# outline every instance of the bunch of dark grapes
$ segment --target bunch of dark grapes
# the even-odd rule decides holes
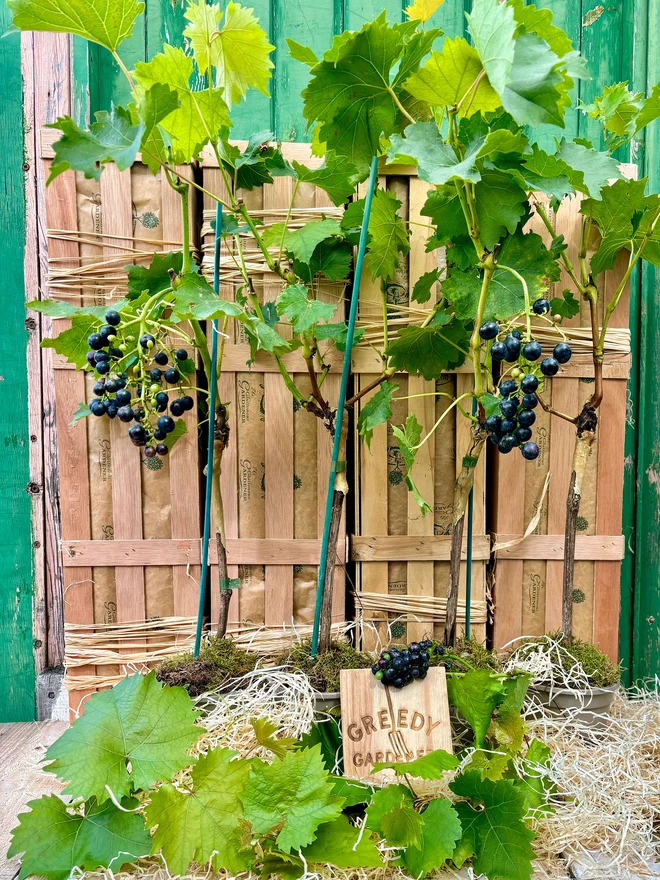
[[[495,321],[488,321],[480,327],[480,335],[483,340],[492,342],[490,353],[493,360],[515,365],[510,371],[510,378],[505,378],[499,383],[500,401],[500,414],[492,414],[485,419],[484,426],[493,442],[501,453],[507,454],[518,446],[525,460],[535,460],[539,455],[539,447],[532,439],[532,427],[536,420],[535,408],[538,404],[537,388],[544,379],[553,377],[558,372],[560,365],[565,364],[570,360],[572,354],[570,346],[565,342],[560,342],[554,348],[552,356],[541,359],[542,351],[540,343],[532,338],[523,343],[521,331],[515,328],[503,340],[497,339],[500,335],[500,327]],[[532,307],[535,314],[544,315],[551,310],[547,299],[537,299]]]
[[[106,323],[88,337],[89,350],[87,354],[88,371],[93,373],[96,381],[93,387],[94,398],[89,405],[90,412],[97,417],[105,416],[129,424],[128,435],[134,446],[143,447],[146,459],[167,456],[169,449],[165,439],[175,428],[174,417],[178,418],[194,407],[194,399],[184,392],[185,379],[178,367],[190,357],[184,348],[173,351],[164,345],[164,328],[158,339],[150,333],[144,333],[138,340],[139,354],[131,365],[126,353],[136,345],[134,337],[123,332],[121,313],[111,309],[105,315]],[[176,392],[176,397],[170,399],[171,392]]]
[[[372,668],[373,675],[385,685],[400,689],[414,680],[422,680],[426,677],[429,667],[430,650],[434,646],[432,640],[424,640],[420,642],[413,642],[406,648],[392,647],[382,651],[378,659]]]

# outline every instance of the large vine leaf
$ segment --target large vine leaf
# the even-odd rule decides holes
[[[290,230],[283,224],[275,224],[264,231],[262,237],[263,241],[267,246],[278,245],[283,241],[284,249],[292,254],[295,259],[303,263],[309,263],[316,248],[321,242],[330,237],[341,234],[340,223],[335,220],[325,219],[327,220],[311,221],[303,225],[300,229]]]
[[[422,375],[426,380],[437,379],[442,373],[456,369],[465,361],[469,335],[462,323],[456,321],[441,327],[430,326],[425,327],[411,326],[402,328],[395,339],[389,345],[387,351],[391,367],[398,371],[405,371],[415,375]]]
[[[422,496],[415,483],[412,475],[417,449],[421,438],[422,428],[417,419],[415,413],[411,413],[407,418],[402,429],[396,426],[392,428],[393,434],[397,441],[406,467],[406,483],[423,515],[430,513],[432,509]]]
[[[277,300],[277,311],[279,316],[288,318],[291,322],[295,334],[307,333],[316,324],[322,321],[327,323],[332,319],[337,307],[335,303],[326,303],[309,297],[309,289],[304,285],[296,284],[285,287]]]
[[[560,269],[555,254],[545,246],[540,236],[532,232],[525,234],[517,232],[506,238],[498,255],[498,263],[512,268],[525,279],[532,302],[547,291],[549,282],[560,280]],[[492,278],[484,314],[484,320],[505,320],[524,311],[524,289],[519,279],[504,269],[496,268]],[[462,271],[454,269],[443,284],[443,292],[454,308],[457,318],[467,320],[475,315],[481,288],[481,278],[473,269]]]
[[[622,177],[617,161],[608,154],[597,151],[587,146],[563,139],[561,143],[557,154],[558,158],[564,161],[570,170],[568,174],[570,182],[575,188],[598,200],[601,196],[601,191],[608,183],[609,179],[618,179]]]
[[[497,0],[475,0],[472,6],[472,12],[466,15],[472,40],[492,87],[501,95],[504,90],[514,60],[515,44],[514,38],[516,27],[513,10],[508,3],[501,3]]]
[[[643,128],[660,117],[660,81],[654,85],[650,96],[645,99],[643,103],[636,121],[635,134]]]
[[[403,806],[414,807],[414,798],[408,786],[401,784],[391,784],[378,789],[374,793],[367,809],[365,820],[366,827],[379,834],[384,834],[382,825],[384,817],[393,810]]]
[[[315,276],[320,273],[330,280],[337,281],[346,279],[350,273],[353,256],[353,250],[348,243],[334,236],[319,243],[316,247],[308,263],[303,263],[297,260],[293,260],[293,267],[298,277],[310,284]]]
[[[78,369],[84,369],[87,363],[86,355],[89,350],[89,346],[87,342],[88,336],[98,328],[100,320],[92,315],[82,314],[76,314],[72,320],[72,326],[54,338],[44,338],[40,345],[45,348],[51,348],[64,357]]]
[[[475,164],[479,150],[482,145],[479,141],[470,145],[467,150],[464,158],[459,158],[452,147],[444,141],[434,121],[412,123],[405,129],[404,136],[394,135],[391,139],[391,146],[388,152],[388,162],[410,161],[418,166],[418,174],[421,179],[436,185],[444,184],[451,180],[458,179],[474,182],[480,180],[480,174]]]
[[[369,222],[369,236],[368,249],[369,263],[372,279],[381,278],[386,279],[392,278],[401,264],[401,257],[407,254],[410,248],[407,227],[397,212],[402,203],[391,193],[383,189],[377,189],[374,195]]]
[[[486,113],[494,111],[502,105],[498,93],[492,87],[486,75],[482,76],[476,87],[472,88],[483,68],[477,51],[461,37],[445,39],[441,52],[434,52],[419,71],[411,76],[405,83],[406,90],[418,100],[423,101],[431,106],[450,107],[458,104],[458,117],[468,117],[476,113]]]
[[[145,3],[134,0],[8,0],[8,5],[13,17],[13,24],[23,30],[70,33],[74,34],[99,44],[112,51],[131,35],[135,20],[145,7]]]
[[[269,41],[252,10],[230,1],[227,5],[224,25],[215,36],[211,46],[212,57],[211,62],[216,67],[217,85],[221,87],[228,104],[239,103],[249,88],[255,88],[268,96],[268,83],[274,65],[270,58],[270,53],[276,48]]]
[[[510,780],[483,780],[478,772],[472,771],[463,774],[450,785],[455,794],[481,806],[479,811],[465,801],[454,805],[462,826],[463,835],[452,857],[459,868],[468,857],[475,856],[474,871],[501,880],[529,880],[532,874],[532,860],[536,857],[531,843],[535,835],[524,823],[526,808],[524,796]]]
[[[291,165],[296,177],[299,181],[313,184],[326,192],[335,205],[343,205],[355,191],[355,180],[358,175],[356,167],[343,160],[339,161],[336,157],[329,158],[323,167],[316,169],[311,169],[294,160]]]
[[[431,298],[431,294],[434,289],[435,285],[439,279],[440,273],[440,269],[433,269],[421,275],[415,283],[411,295],[411,300],[421,304],[428,302]]]
[[[243,317],[243,311],[236,303],[224,300],[215,293],[205,277],[195,272],[191,272],[177,278],[173,284],[173,290],[174,302],[173,309],[177,316],[183,320],[193,318],[200,321],[224,317]]]
[[[271,765],[261,762],[254,763],[241,798],[246,817],[252,824],[254,833],[259,835],[265,834],[278,827],[277,846],[286,853],[311,844],[316,836],[315,832],[322,823],[332,821],[340,814],[344,799],[334,794],[332,781],[321,757],[321,744],[314,747],[287,754],[283,760],[275,759]]]
[[[132,300],[136,299],[144,293],[152,295],[171,286],[170,270],[177,275],[181,272],[183,257],[183,253],[179,251],[165,254],[154,254],[150,266],[144,266],[132,264],[126,267],[128,275],[128,290],[127,299]]]
[[[565,83],[560,60],[544,41],[533,34],[526,33],[519,36],[515,42],[514,61],[509,73],[506,86],[501,93],[503,106],[520,125],[537,126],[544,123],[562,126],[566,107],[565,98]]]
[[[124,799],[121,811],[111,802],[99,805],[93,797],[81,807],[73,808],[53,794],[27,802],[30,812],[19,814],[19,825],[12,831],[12,840],[8,853],[9,858],[23,854],[18,880],[31,876],[45,877],[49,880],[66,880],[75,867],[83,871],[93,871],[100,867],[111,867],[117,872],[124,863],[131,862],[149,853],[152,841],[140,815],[131,811],[138,805],[133,799]]]
[[[250,761],[234,760],[237,753],[228,749],[216,748],[201,756],[192,771],[189,783],[177,786],[167,783],[154,792],[146,809],[147,826],[155,829],[152,845],[152,853],[161,851],[171,873],[184,875],[189,864],[193,861],[205,866],[212,857],[214,870],[224,869],[232,874],[249,870],[254,860],[249,838],[245,841],[241,822],[243,814],[240,798],[250,771]]]
[[[461,824],[456,810],[447,798],[437,798],[432,800],[422,814],[421,841],[419,846],[410,846],[402,853],[401,860],[407,871],[412,877],[419,878],[442,866],[447,859],[451,858],[462,833]]]
[[[447,771],[456,769],[460,763],[453,755],[441,749],[439,749],[414,760],[406,762],[383,762],[374,764],[373,773],[385,769],[393,769],[397,775],[406,775],[431,780],[441,779]]]
[[[602,237],[600,245],[591,258],[591,269],[596,274],[613,267],[618,254],[622,248],[631,249],[634,235],[633,221],[637,219],[638,212],[644,211],[644,194],[646,179],[638,180],[618,180],[602,189],[600,201],[589,197],[582,202],[580,212],[589,217],[597,224]]]
[[[345,815],[339,815],[334,821],[324,823],[318,828],[315,840],[301,851],[307,863],[325,864],[329,863],[340,868],[357,868],[378,867],[382,865],[382,859],[374,841],[366,834],[361,834],[360,829],[353,826]]]
[[[475,188],[476,210],[482,244],[489,250],[508,232],[513,234],[526,210],[527,204],[527,196],[525,190],[521,188],[506,175],[498,171],[484,171]]]
[[[554,155],[549,154],[543,150],[536,144],[532,144],[532,153],[523,157],[522,161],[507,162],[506,159],[498,159],[497,164],[498,169],[510,175],[524,188],[528,191],[540,191],[561,202],[565,195],[574,193],[574,189],[569,180],[571,169],[566,162]]]
[[[199,737],[201,730],[194,722],[197,714],[185,689],[180,687],[163,687],[152,672],[145,676],[138,674],[124,678],[111,690],[93,694],[85,705],[85,713],[46,751],[47,769],[69,783],[63,791],[73,796],[94,797],[101,803],[109,798],[108,787],[117,799],[127,795],[133,790],[148,790],[155,781],[172,777],[175,773],[194,762],[187,752]]]
[[[383,816],[381,824],[384,837],[392,847],[422,847],[422,832],[424,821],[421,816],[412,806],[403,803],[389,811]]]
[[[54,144],[55,156],[52,162],[47,184],[60,174],[69,169],[83,172],[86,178],[99,180],[104,163],[114,162],[120,170],[125,170],[134,163],[145,130],[143,122],[134,125],[129,111],[121,107],[113,107],[111,111],[97,111],[96,121],[92,123],[89,130],[81,130],[70,117],[61,117],[48,126],[62,132],[62,136]]]
[[[449,700],[461,713],[469,723],[475,735],[475,743],[478,748],[483,748],[493,712],[506,698],[507,692],[504,684],[487,670],[481,669],[474,669],[469,671],[460,679],[449,676],[447,682]]]
[[[262,130],[251,135],[246,146],[242,151],[223,137],[218,141],[218,149],[225,167],[236,180],[237,188],[250,190],[273,182],[273,176],[290,176],[291,169],[284,159],[280,148],[272,143],[276,139],[272,131]],[[223,234],[234,234],[240,229],[234,217],[236,228],[228,227],[226,233],[223,225]]]
[[[392,415],[391,403],[394,394],[400,386],[388,381],[384,381],[378,390],[366,404],[362,405],[358,419],[358,427],[359,435],[363,437],[368,447],[370,447],[374,429],[380,425],[385,424]]]
[[[595,97],[592,103],[588,105],[581,105],[580,109],[590,117],[598,120],[602,127],[606,130],[621,138],[626,138],[632,135],[636,129],[636,122],[641,109],[644,96],[642,92],[630,92],[627,82],[618,82],[605,87],[601,95]]]
[[[411,4],[405,8],[404,11],[409,20],[418,20],[425,23],[439,8],[445,0],[414,0]]]

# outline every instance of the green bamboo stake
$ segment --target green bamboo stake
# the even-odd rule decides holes
[[[329,477],[317,588],[311,651],[312,656],[316,656],[318,649],[319,632],[322,602],[325,584],[325,572],[327,560],[333,500],[340,447],[346,395],[346,390],[350,372],[351,356],[359,296],[361,276],[367,240],[370,214],[378,170],[378,157],[373,157],[371,167],[356,261],[349,314],[346,348],[344,354],[335,425],[331,466]]]

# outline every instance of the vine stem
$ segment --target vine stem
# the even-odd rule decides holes
[[[474,395],[479,399],[483,394],[483,378],[481,360],[481,339],[479,335],[479,329],[482,324],[491,281],[495,270],[495,262],[492,254],[488,254],[483,262],[484,274],[476,312],[474,327],[470,341],[471,355],[474,371]]]
[[[392,98],[395,104],[401,113],[407,118],[410,123],[415,123],[416,121],[413,116],[409,113],[401,103],[399,99],[392,88],[388,86],[387,90]]]
[[[458,406],[462,400],[473,397],[472,392],[467,392],[454,399],[452,395],[442,392],[433,392],[439,397],[446,397],[452,401],[451,405],[442,413],[428,433],[413,449],[418,450],[429,440],[445,417],[451,411],[454,406]]]
[[[527,341],[531,340],[531,306],[528,286],[523,276],[511,267],[498,263],[497,267],[508,272],[519,280],[523,288],[525,307]]]

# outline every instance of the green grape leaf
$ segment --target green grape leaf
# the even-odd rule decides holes
[[[357,169],[349,163],[331,157],[322,168],[311,169],[294,160],[290,163],[297,179],[301,182],[311,183],[326,192],[335,205],[342,205],[355,193],[355,181],[358,175]]]
[[[400,451],[404,460],[407,472],[405,477],[408,488],[412,493],[423,515],[429,513],[433,510],[421,495],[412,477],[412,473],[418,445],[420,441],[422,428],[413,412],[407,418],[402,430],[394,425],[392,429],[394,437],[397,439]]]
[[[252,823],[254,835],[266,834],[275,828],[279,828],[276,840],[279,848],[286,853],[311,844],[315,838],[315,832],[322,823],[333,821],[341,812],[344,799],[333,794],[333,783],[323,763],[320,744],[312,748],[288,753],[283,760],[275,759],[271,765],[260,762],[254,762],[242,798],[246,818]]]
[[[522,157],[523,154],[528,154],[530,150],[528,138],[522,130],[511,131],[505,128],[501,128],[488,131],[485,141],[478,154],[478,158],[483,158],[511,154]]]
[[[271,144],[275,137],[270,130],[262,130],[251,135],[245,148],[242,152],[234,145],[230,144],[228,140],[222,138],[218,143],[218,149],[225,166],[236,179],[237,187],[250,190],[273,182],[273,176],[292,176],[291,167],[285,162],[280,148]],[[239,230],[237,225],[237,229],[231,229],[231,234],[235,234]]]
[[[54,338],[44,338],[40,345],[45,348],[51,348],[66,358],[68,362],[74,364],[79,371],[87,366],[86,355],[89,350],[87,340],[89,335],[97,330],[99,323],[98,318],[89,315],[77,314],[72,319],[72,326]]]
[[[648,125],[660,117],[660,81],[654,85],[650,95],[644,100],[637,118],[635,128],[635,134]]]
[[[173,284],[173,293],[174,299],[173,310],[178,317],[185,320],[193,318],[199,321],[226,316],[231,317],[238,317],[243,315],[243,311],[236,303],[227,301],[217,295],[204,276],[195,272],[191,272],[176,278]]]
[[[340,797],[344,797],[344,808],[361,804],[365,804],[369,803],[374,793],[374,789],[368,785],[346,777],[331,775],[333,782],[333,793]],[[335,752],[333,751],[331,757],[334,766],[335,756]],[[328,762],[326,759],[326,766]]]
[[[514,36],[516,29],[513,10],[507,3],[501,3],[497,0],[475,0],[472,6],[472,12],[466,15],[472,41],[482,63],[492,87],[501,95],[505,88],[514,60],[515,45]]]
[[[274,850],[265,850],[263,857],[259,877],[263,880],[268,880],[271,876],[275,876],[282,880],[298,880],[305,875],[305,868],[302,859],[298,856],[291,854],[287,854]]]
[[[293,267],[298,277],[309,284],[318,273],[322,274],[331,281],[338,281],[346,279],[350,273],[353,254],[352,248],[348,243],[337,238],[330,238],[320,242],[316,247],[308,264],[293,260]]]
[[[158,172],[159,164],[148,154],[149,150],[159,157],[163,151],[163,141],[157,125],[178,108],[179,100],[177,92],[162,83],[155,83],[140,96],[137,104],[130,105],[144,125],[144,129],[140,146],[146,151],[143,160],[147,163],[154,174]]]
[[[419,178],[435,185],[444,184],[451,180],[458,179],[476,182],[481,178],[475,163],[482,144],[479,140],[469,146],[463,159],[457,157],[452,147],[444,141],[435,122],[414,122],[405,129],[404,136],[394,135],[391,139],[391,146],[388,152],[388,162],[411,162],[417,165]]]
[[[574,296],[571,290],[565,288],[561,298],[557,297],[553,298],[550,302],[552,315],[557,314],[564,318],[570,319],[580,313],[580,303]]]
[[[481,241],[487,249],[492,250],[494,246],[507,232],[514,233],[527,208],[527,194],[506,175],[498,171],[484,171],[475,188],[476,209]]]
[[[277,301],[277,308],[280,318],[285,317],[291,321],[294,333],[299,334],[307,332],[316,324],[320,322],[328,322],[332,319],[337,307],[335,303],[327,303],[309,298],[309,291],[306,286],[299,284],[285,286]]]
[[[245,314],[242,320],[244,328],[250,344],[251,356],[253,361],[257,351],[262,350],[278,355],[293,350],[293,343],[282,338],[277,331],[265,321],[255,315]]]
[[[402,102],[405,105],[410,96],[405,86],[406,82],[418,69],[422,61],[432,49],[434,42],[444,33],[439,29],[433,29],[408,32],[412,27],[411,21],[400,25],[394,25],[395,29],[399,29],[403,35],[404,49],[398,69],[395,74],[392,84],[394,90],[400,93]],[[406,91],[400,91],[403,86]]]
[[[421,275],[415,283],[411,295],[411,300],[422,304],[428,302],[431,298],[431,293],[439,279],[440,273],[440,269],[434,269]]]
[[[558,56],[562,57],[574,49],[571,41],[563,30],[553,24],[553,15],[550,9],[542,8],[538,9],[534,4],[525,5],[525,0],[508,0],[514,11],[515,20],[519,31],[535,34],[543,39]]]
[[[453,755],[442,749],[438,749],[412,761],[404,762],[382,762],[374,764],[373,772],[378,772],[384,769],[393,769],[397,775],[406,775],[431,780],[441,779],[445,772],[456,769],[460,763]]]
[[[183,419],[180,418],[175,420],[175,426],[173,430],[166,435],[164,442],[168,449],[170,451],[178,440],[188,432],[187,425]]]
[[[348,338],[348,328],[345,322],[341,322],[315,326],[314,337],[319,341],[330,340],[334,343],[338,351],[342,352],[345,351]],[[357,344],[364,334],[366,328],[356,328],[354,332],[353,341],[353,345]]]
[[[284,249],[292,254],[295,259],[303,263],[309,263],[317,246],[326,239],[341,234],[341,227],[337,220],[310,221],[297,230],[290,230],[283,224],[275,224],[264,231],[262,238],[266,246],[278,245],[283,241]]]
[[[412,807],[405,804],[401,804],[386,813],[382,818],[381,825],[383,834],[389,845],[396,847],[414,847],[421,848],[422,842],[422,832],[424,821],[418,812]]]
[[[223,26],[214,36],[212,44],[212,64],[217,68],[217,84],[223,89],[223,93],[229,105],[240,102],[249,88],[256,88],[265,95],[269,95],[268,84],[274,64],[269,57],[276,47],[270,44],[252,9],[244,7],[230,0],[226,8],[226,14]]]
[[[399,128],[399,112],[390,90],[390,72],[403,52],[403,37],[400,28],[389,27],[382,14],[374,21],[368,23],[357,33],[348,32],[339,39],[335,38],[332,48],[313,69],[311,80],[302,94],[304,101],[304,114],[309,123],[320,121],[318,137],[333,152],[346,158],[362,172],[367,169],[373,156],[378,154],[381,134],[388,137]]]
[[[517,786],[524,796],[526,808],[526,817],[534,816],[538,818],[553,813],[553,808],[548,802],[548,798],[556,792],[556,786],[547,772],[551,762],[551,753],[549,748],[535,737],[531,742],[524,757],[524,774],[520,779],[520,784]]]
[[[116,50],[119,45],[131,35],[136,18],[143,12],[146,4],[132,0],[44,0],[9,0],[8,6],[12,14],[14,26],[22,30],[42,31],[58,33],[71,33],[101,45],[111,51]]]
[[[160,121],[160,126],[170,137],[176,163],[187,163],[196,158],[203,146],[218,135],[222,129],[229,128],[231,124],[221,88],[210,88],[194,92],[189,85],[193,71],[193,59],[185,54],[184,50],[165,44],[163,53],[158,53],[149,62],[137,62],[134,75],[139,91],[145,92],[158,83],[166,84],[177,96],[180,106]]]
[[[466,238],[471,247],[468,236],[468,228],[456,189],[453,185],[438,186],[435,191],[431,191],[421,211],[422,216],[428,216],[437,228],[436,234],[433,239],[434,247],[450,244]]]
[[[376,790],[368,806],[365,819],[366,827],[379,834],[383,834],[382,822],[385,816],[393,810],[405,806],[412,808],[414,804],[414,798],[408,787],[402,784],[392,784]]]
[[[399,386],[385,380],[378,390],[368,402],[362,405],[358,419],[358,427],[359,435],[363,437],[368,447],[370,447],[374,429],[381,424],[385,424],[392,415],[391,404],[394,393],[398,390]]]
[[[296,60],[306,64],[311,67],[315,66],[320,61],[311,48],[305,46],[290,38],[286,38],[286,41],[289,48],[289,54]]]
[[[500,170],[512,175],[516,181],[528,191],[540,191],[561,202],[565,195],[574,193],[574,189],[569,180],[571,170],[567,163],[553,155],[548,154],[536,144],[532,144],[532,154],[524,157],[522,163],[518,162],[507,165],[501,161],[496,162]]]
[[[519,36],[515,42],[514,61],[509,73],[506,86],[501,93],[503,106],[520,125],[529,125],[535,127],[543,123],[564,126],[565,98],[565,83],[558,57],[543,40],[533,34],[526,33]]]
[[[560,270],[555,254],[546,248],[540,236],[532,232],[525,234],[517,232],[506,238],[498,256],[498,263],[514,269],[526,280],[531,302],[547,292],[549,282],[559,280]],[[522,285],[516,277],[502,268],[496,268],[492,278],[484,313],[484,320],[505,320],[524,311],[524,293]],[[443,284],[443,292],[453,307],[457,318],[467,320],[475,315],[481,288],[481,280],[474,270],[463,271],[453,270]]]
[[[631,93],[626,82],[620,82],[604,87],[602,95],[595,97],[593,102],[588,105],[581,105],[580,109],[590,117],[598,120],[603,128],[621,138],[632,136],[636,127],[636,121],[641,108],[644,97],[642,92]]]
[[[374,841],[367,834],[361,835],[360,830],[351,824],[345,815],[339,815],[335,820],[321,824],[316,833],[316,839],[301,851],[307,864],[331,864],[340,868],[359,868],[378,867],[382,865],[382,859]]]
[[[97,306],[78,306],[64,300],[55,300],[45,299],[43,300],[34,300],[26,303],[26,308],[30,309],[55,318],[72,318],[79,315],[91,316],[95,318],[97,322],[105,323],[105,315],[109,308],[109,305]],[[120,310],[127,304],[126,300],[120,300],[112,305],[113,309]]]
[[[475,809],[467,803],[459,803],[454,805],[463,829],[463,837],[452,859],[458,864],[471,855],[475,855],[474,871],[501,880],[529,880],[532,874],[532,860],[536,857],[530,842],[534,839],[534,833],[526,827],[523,820],[526,812],[524,796],[510,780],[493,781],[481,778],[480,774],[474,771],[463,774],[449,785],[454,793],[482,806],[480,810]]]
[[[370,269],[373,281],[378,278],[387,279],[392,278],[401,264],[401,255],[406,255],[410,248],[408,233],[406,226],[398,213],[401,203],[391,192],[379,188],[374,195],[369,222],[368,256]]]
[[[48,184],[60,174],[69,169],[83,172],[86,178],[99,180],[104,165],[108,162],[114,162],[119,170],[125,170],[134,163],[144,131],[144,123],[133,124],[129,111],[121,107],[113,107],[111,111],[97,111],[96,121],[92,123],[88,131],[81,130],[70,117],[61,117],[47,127],[54,128],[62,132],[62,136],[54,145],[55,154],[47,183]]]
[[[619,170],[617,161],[606,153],[602,153],[578,143],[563,139],[560,145],[557,156],[566,163],[570,170],[569,179],[571,184],[578,190],[585,193],[595,199],[599,200],[602,188],[606,186],[610,179],[620,179],[622,175]]]
[[[47,751],[45,759],[49,762],[45,769],[68,783],[63,792],[76,797],[96,797],[100,804],[109,798],[107,786],[118,799],[137,789],[148,790],[156,780],[169,779],[177,772],[194,762],[187,752],[200,736],[201,730],[194,722],[197,714],[185,689],[180,687],[163,687],[152,672],[145,676],[137,674],[124,678],[111,690],[93,694],[85,704],[85,712]]]
[[[271,752],[278,758],[282,759],[290,749],[294,747],[297,742],[297,738],[283,737],[277,738],[278,726],[267,718],[259,718],[249,720],[258,743]]]
[[[421,375],[428,380],[439,378],[441,374],[455,369],[465,361],[469,335],[462,323],[456,321],[441,328],[430,326],[425,327],[411,326],[402,328],[395,339],[389,344],[387,351],[391,367],[398,371],[405,371],[415,375]]]
[[[155,829],[152,845],[152,853],[161,852],[171,873],[183,875],[192,861],[205,865],[212,857],[214,870],[224,869],[233,874],[250,869],[255,859],[248,842],[243,841],[241,797],[250,769],[250,761],[235,760],[236,752],[223,748],[215,748],[200,757],[192,770],[189,784],[176,787],[169,782],[159,787],[152,795],[146,810],[147,826]]]
[[[211,66],[215,66],[219,49],[214,43],[218,42],[216,37],[222,15],[222,11],[218,4],[208,4],[203,0],[189,0],[184,12],[185,19],[189,22],[183,30],[183,36],[189,40],[198,69],[200,74],[204,75]]]
[[[23,854],[19,880],[31,876],[45,877],[49,880],[66,880],[74,867],[84,871],[94,871],[98,868],[112,866],[114,871],[120,870],[123,864],[149,854],[151,839],[140,814],[120,810],[111,802],[99,805],[93,797],[84,806],[84,813],[80,807],[73,808],[52,793],[27,803],[30,811],[19,815],[19,824],[12,830],[12,841],[7,854],[9,858]],[[128,811],[138,806],[136,801],[125,797],[121,805]]]
[[[487,418],[492,415],[500,414],[499,405],[501,400],[502,399],[488,392],[479,397],[479,402],[484,409],[485,417]]]
[[[506,696],[506,689],[502,682],[485,669],[474,669],[468,671],[461,679],[449,675],[447,682],[449,702],[457,708],[469,723],[475,735],[475,743],[478,748],[483,748],[493,712],[504,700]]]
[[[429,804],[422,814],[421,842],[418,847],[408,847],[401,856],[401,860],[410,876],[419,878],[440,867],[453,855],[457,842],[461,836],[461,825],[456,810],[447,798],[435,798]]]
[[[91,411],[89,407],[86,403],[82,402],[78,404],[78,408],[73,415],[70,424],[72,426],[76,424],[81,420],[91,415]]]
[[[441,52],[434,52],[419,71],[411,76],[405,83],[406,90],[415,98],[431,106],[450,107],[459,104],[458,117],[468,117],[476,113],[488,113],[496,110],[502,105],[499,96],[492,87],[486,75],[481,78],[476,87],[472,88],[483,68],[477,51],[462,38],[445,39]]]
[[[602,237],[599,247],[591,258],[591,270],[595,275],[613,267],[622,248],[631,249],[635,230],[633,224],[639,212],[644,210],[644,194],[646,179],[639,180],[623,179],[615,181],[601,190],[601,198],[598,200],[591,198],[583,200],[580,209],[581,213],[591,218],[597,225]]]
[[[166,254],[154,254],[150,266],[130,265],[126,267],[128,275],[128,290],[127,299],[132,300],[136,299],[146,292],[151,296],[160,291],[171,287],[172,283],[170,274],[170,270],[178,276],[181,271],[183,259],[183,252],[170,252]]]

